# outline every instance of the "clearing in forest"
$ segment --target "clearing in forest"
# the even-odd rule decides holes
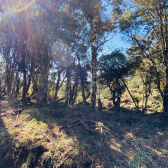
[[[36,105],[32,105],[23,107],[19,106],[19,101],[17,102],[2,100],[0,103],[1,114],[0,121],[0,167],[6,168],[9,167],[21,168],[30,167],[47,168],[52,167],[61,168],[65,167],[80,168],[112,168],[127,167],[131,168],[144,167],[149,168],[168,167],[168,145],[167,141],[168,137],[168,123],[161,113],[155,114],[137,114],[136,112],[121,108],[120,112],[113,110],[115,109],[100,111],[94,110],[87,106],[65,107],[61,104],[48,104],[41,108],[37,108]]]

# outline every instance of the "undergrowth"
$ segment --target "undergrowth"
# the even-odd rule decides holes
[[[0,167],[32,168],[36,167],[41,168],[62,168],[64,167],[71,168],[108,167],[108,168],[113,167],[117,168],[122,167],[136,168],[137,167],[168,167],[168,147],[167,143],[168,133],[167,135],[168,126],[167,121],[160,116],[149,114],[143,115],[127,109],[121,108],[120,111],[111,111],[107,110],[101,111],[94,110],[87,106],[87,107],[80,105],[73,107],[65,107],[62,105],[48,104],[41,108],[38,108],[34,105],[22,107],[18,102],[10,102],[3,100],[5,101],[1,101],[0,134]],[[23,109],[21,113],[17,113],[18,107]]]

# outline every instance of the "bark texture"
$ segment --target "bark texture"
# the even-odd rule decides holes
[[[96,102],[96,98],[97,88],[96,83],[97,63],[97,50],[96,45],[97,27],[98,19],[99,18],[95,17],[93,22],[91,26],[91,44],[92,60],[92,91],[91,104],[92,108],[95,108]]]

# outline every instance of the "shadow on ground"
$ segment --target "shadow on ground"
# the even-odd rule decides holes
[[[97,167],[101,168],[124,167],[122,168],[128,167],[132,168],[141,167],[155,168],[162,167],[168,167],[168,145],[167,141],[168,137],[167,130],[168,132],[168,122],[162,115],[156,114],[151,115],[137,114],[136,112],[121,108],[119,113],[114,110],[108,111],[97,111],[92,109],[88,106],[65,107],[60,104],[49,104],[44,107],[38,109],[35,105],[27,107],[20,116],[20,120],[16,123],[14,140],[16,150],[21,147],[27,155],[25,155],[26,159],[20,159],[25,166],[32,167],[57,167],[61,168],[66,167],[92,168]],[[20,147],[16,147],[16,143],[18,143]]]
[[[11,151],[11,144],[12,144],[11,142],[12,140],[8,132],[8,131],[5,126],[4,123],[3,119],[1,118],[1,114],[3,113],[5,109],[4,110],[3,103],[2,105],[0,100],[0,167],[3,168],[7,168],[11,166],[13,166],[14,162],[13,157]]]
[[[65,155],[68,159],[72,159],[73,165],[80,167],[99,167],[97,166],[106,167],[137,167],[138,165],[144,167],[168,167],[167,154],[168,156],[167,134],[166,132],[168,128],[167,122],[162,115],[156,114],[151,115],[137,114],[136,112],[121,108],[120,113],[115,111],[101,111],[103,112],[96,111],[88,107],[81,106],[77,107],[66,107],[58,105],[53,105],[52,104],[37,110],[41,113],[46,117],[33,116],[38,120],[43,122],[49,124],[49,129],[52,133],[52,125],[56,124],[57,126],[61,128],[61,132],[65,133],[67,137],[72,138],[75,144],[74,148],[78,148],[78,155],[71,158],[71,152],[68,154],[62,149],[66,154]],[[46,118],[52,115],[52,120],[48,123],[46,122]],[[71,164],[61,163],[60,166],[65,167]],[[85,122],[86,125],[80,124],[81,122]],[[90,130],[94,130],[93,134]]]

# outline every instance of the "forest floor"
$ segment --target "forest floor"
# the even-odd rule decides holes
[[[0,167],[3,168],[25,168],[27,167],[32,168],[36,167],[41,168],[48,168],[52,167],[61,168],[130,168],[157,168],[168,167],[168,122],[162,113],[148,114],[137,114],[137,112],[122,108],[118,112],[114,109],[105,109],[102,111],[94,110],[87,106],[79,105],[72,107],[66,107],[62,104],[57,104],[51,103],[39,108],[34,104],[22,107],[19,101],[9,100],[0,100]]]

